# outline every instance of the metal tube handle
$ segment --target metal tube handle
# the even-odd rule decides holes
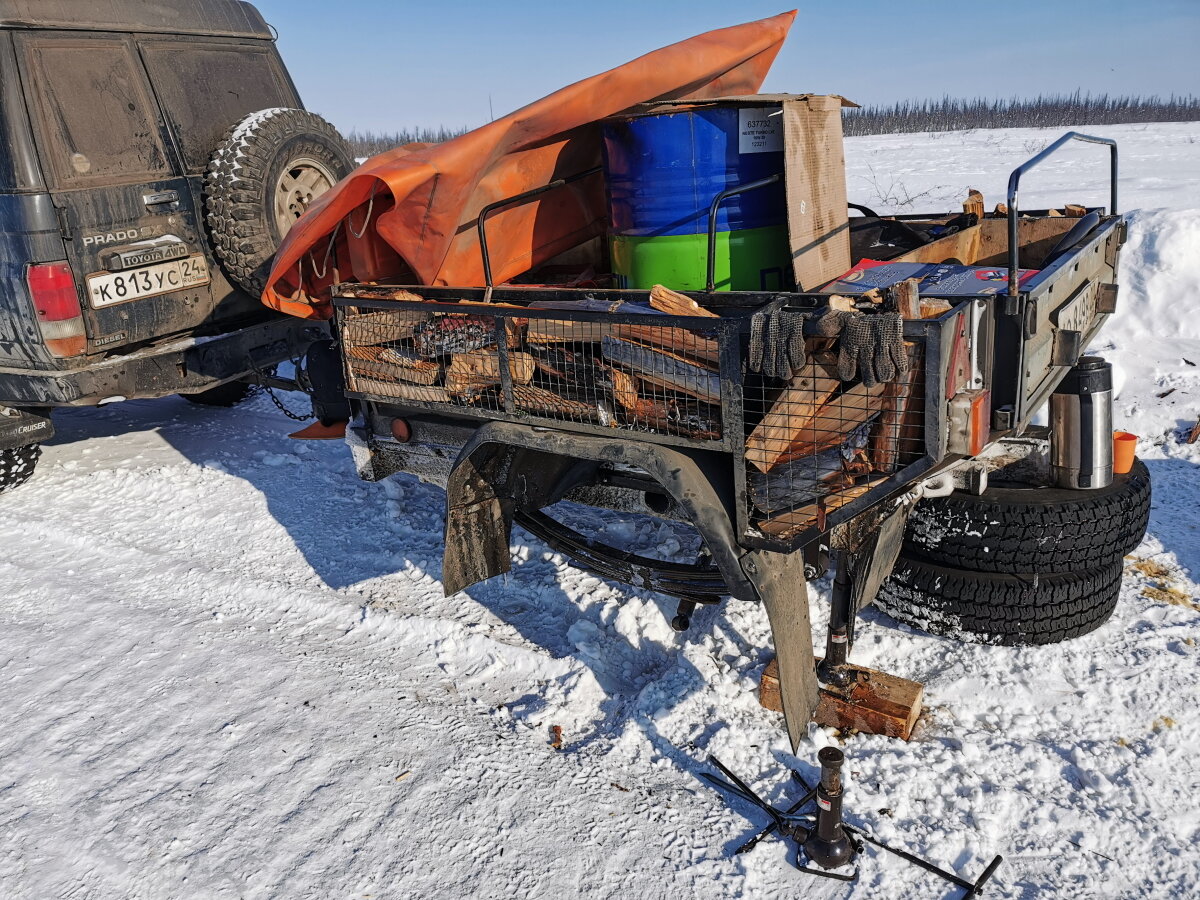
[[[487,245],[485,222],[490,215],[501,208],[522,203],[549,191],[583,179],[601,172],[602,166],[595,166],[585,171],[550,182],[537,188],[508,197],[485,206],[479,213],[476,223],[479,239],[486,288],[488,292],[484,300],[490,300],[491,291],[494,286],[489,252]]]
[[[760,188],[777,182],[782,179],[782,174],[778,174],[731,188],[717,194],[711,204],[708,217],[708,237],[706,291],[710,293],[715,292],[716,222],[720,206],[729,197]]]
[[[1009,177],[1007,193],[1008,237],[1008,260],[1009,264],[1008,283],[1008,296],[1015,299],[1019,292],[1019,247],[1017,193],[1021,175],[1038,165],[1064,145],[1074,140],[1090,143],[1108,145],[1110,149],[1110,215],[1118,212],[1117,180],[1118,174],[1118,151],[1116,140],[1071,131],[1013,170]]]

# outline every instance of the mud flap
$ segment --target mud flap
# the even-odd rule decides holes
[[[445,538],[442,579],[445,595],[450,596],[473,584],[510,571],[511,563],[509,549],[512,519],[512,502],[500,500],[492,483],[496,476],[492,470],[507,462],[507,454],[485,455],[482,471],[471,457],[465,458],[451,473],[447,488],[448,507],[444,534]]]
[[[890,574],[900,553],[909,513],[912,507],[911,503],[901,500],[869,534],[857,551],[851,557],[851,573],[853,581],[852,607],[850,613],[852,638],[854,619],[858,612],[873,603],[883,582]]]
[[[757,551],[746,555],[742,566],[754,584],[766,610],[771,629],[778,667],[779,687],[784,717],[792,752],[795,753],[817,708],[819,700],[819,688],[815,667],[807,588],[805,580],[803,555],[799,553],[782,554]]]

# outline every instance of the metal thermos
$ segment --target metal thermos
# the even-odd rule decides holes
[[[1109,486],[1113,478],[1112,375],[1111,365],[1100,357],[1085,356],[1071,369],[1050,398],[1050,473],[1052,482],[1056,487],[1072,489],[1097,489]]]

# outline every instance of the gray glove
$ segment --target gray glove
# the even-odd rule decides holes
[[[866,387],[890,381],[907,373],[909,368],[908,358],[903,339],[903,320],[899,313],[888,312],[852,317],[846,323],[839,343],[838,374],[843,381],[853,380],[857,373]]]
[[[790,380],[806,363],[804,339],[804,325],[810,314],[781,310],[770,313],[758,313],[752,317],[749,351],[749,364],[751,371],[760,372],[768,377]]]
[[[856,311],[847,311],[825,308],[822,312],[813,315],[806,327],[806,332],[813,336],[825,338],[833,338],[839,336],[848,322],[863,315]]]

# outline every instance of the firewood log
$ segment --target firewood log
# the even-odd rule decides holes
[[[611,337],[605,337],[602,343],[602,354],[606,360],[630,370],[642,379],[671,390],[682,392],[711,403],[719,403],[721,398],[720,377],[717,373],[667,351]]]

